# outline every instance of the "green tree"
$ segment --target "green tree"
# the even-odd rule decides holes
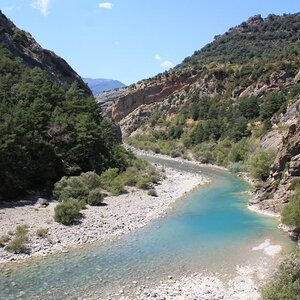
[[[261,180],[265,180],[268,176],[270,171],[271,165],[273,164],[275,156],[275,153],[272,151],[262,150],[264,149],[259,148],[251,155],[249,157],[247,161],[247,166],[251,175],[252,176],[257,179]]]

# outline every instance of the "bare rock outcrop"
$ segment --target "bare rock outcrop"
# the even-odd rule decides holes
[[[255,188],[256,197],[249,203],[258,204],[261,209],[267,209],[275,211],[273,212],[278,212],[282,209],[283,205],[290,200],[291,192],[291,183],[294,177],[300,177],[300,112],[295,107],[299,101],[299,100],[290,106],[285,114],[282,118],[282,120],[286,120],[286,124],[289,128],[283,137],[281,147],[278,148],[277,155],[268,179],[261,185]],[[295,121],[291,124],[291,120]]]
[[[11,51],[14,56],[19,57],[24,61],[24,63],[30,67],[38,67],[46,71],[55,81],[60,83],[69,82],[69,83],[76,82],[80,88],[90,95],[92,94],[88,87],[81,78],[64,59],[60,57],[53,52],[42,48],[29,33],[19,29],[0,11],[0,44],[3,44]]]

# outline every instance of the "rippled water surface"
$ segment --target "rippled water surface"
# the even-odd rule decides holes
[[[262,252],[254,253],[251,249],[269,237],[272,243],[279,243],[287,248],[291,244],[285,234],[277,229],[276,221],[268,217],[261,216],[247,210],[246,205],[248,197],[243,191],[247,191],[249,186],[238,178],[224,171],[205,167],[196,167],[186,163],[182,164],[177,162],[157,159],[153,160],[181,170],[188,170],[200,173],[211,178],[212,183],[188,194],[186,198],[178,202],[173,210],[164,218],[154,221],[149,225],[117,240],[100,244],[96,243],[77,250],[28,263],[24,263],[10,271],[0,274],[0,299],[71,299],[75,296],[90,297],[104,297],[112,291],[117,291],[135,281],[146,284],[154,284],[166,279],[168,275],[177,276],[188,273],[196,272],[210,272],[229,273],[233,272],[237,264],[259,263],[263,256]]]

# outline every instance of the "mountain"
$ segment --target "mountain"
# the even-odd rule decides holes
[[[246,170],[256,177],[256,188],[257,196],[252,202],[261,208],[279,212],[292,199],[295,192],[294,187],[300,175],[300,138],[299,134],[300,104],[300,13],[279,16],[271,15],[264,18],[257,14],[239,25],[218,36],[209,44],[197,51],[174,68],[149,79],[140,81],[126,88],[114,98],[105,99],[112,104],[107,110],[111,117],[119,123],[128,143],[138,147],[173,156],[192,157],[204,163],[212,163],[225,166],[236,171]]]
[[[44,49],[35,41],[31,34],[16,27],[0,10],[0,43],[8,48],[14,57],[19,57],[28,67],[32,68],[37,67],[46,71],[49,76],[58,83],[63,83],[67,82],[69,83],[76,82],[79,87],[89,94],[92,94],[85,82],[81,78],[64,59],[60,57],[50,50]]]
[[[127,162],[127,153],[120,145],[120,135],[118,129],[109,119],[102,117],[100,107],[92,96],[91,91],[74,70],[61,58],[51,51],[43,49],[33,38],[30,34],[19,29],[0,12],[0,160],[0,201],[6,201],[30,191],[44,191],[47,196],[51,195],[53,184],[63,176],[77,175],[83,172],[92,171],[101,172],[111,167],[125,169]]]
[[[92,91],[94,95],[95,95],[102,92],[111,90],[124,87],[126,85],[121,82],[116,80],[106,79],[99,79],[83,78],[84,82],[86,82],[89,87]]]

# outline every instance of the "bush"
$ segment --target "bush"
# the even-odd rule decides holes
[[[65,225],[70,225],[72,224],[81,217],[79,204],[73,201],[64,201],[56,206],[55,209],[55,213],[54,217],[55,221],[61,223]]]
[[[98,175],[94,172],[85,172],[87,173],[83,173],[80,175],[80,179],[84,185],[88,190],[91,190],[99,188],[101,185],[101,180],[99,175]]]
[[[230,172],[235,173],[237,173],[245,171],[245,164],[244,166],[243,162],[234,162],[236,163],[232,163],[227,166],[227,168]]]
[[[137,188],[146,190],[150,188],[150,184],[151,182],[149,177],[140,177],[138,180],[137,184]]]
[[[148,191],[148,195],[155,197],[159,196],[157,195],[157,191],[155,189],[151,189]]]
[[[297,187],[292,198],[289,203],[285,205],[281,213],[281,219],[282,223],[283,223],[290,226],[295,226],[296,230],[300,231],[300,187]]]
[[[121,177],[118,177],[114,179],[110,185],[107,190],[110,192],[112,196],[117,196],[124,192],[124,185],[122,181]]]
[[[77,200],[80,201],[86,201],[89,191],[87,187],[84,183],[81,178],[81,176],[73,176],[68,178],[64,177],[61,180],[55,184],[54,191],[54,196],[59,202],[66,201],[67,201],[72,198]]]
[[[89,196],[90,192],[96,189],[100,189],[101,183],[100,177],[94,172],[88,172],[86,173],[82,173],[80,176],[64,177],[58,182],[55,184],[54,193],[53,191],[54,196],[57,200],[61,202],[66,201],[76,201],[80,204],[80,208],[84,209],[86,204],[90,204]]]
[[[26,244],[27,240],[21,237],[16,237],[5,247],[5,251],[6,250],[9,252],[16,253],[14,254],[27,253],[28,251],[28,249]]]
[[[300,290],[300,250],[296,249],[295,251],[284,258],[280,263],[277,270],[269,282],[263,287],[261,295],[263,300],[299,300]]]
[[[88,197],[88,204],[92,206],[97,206],[101,204],[103,202],[104,196],[101,189],[98,188],[90,191]]]
[[[46,238],[48,234],[48,229],[44,228],[39,228],[38,230],[37,228],[36,234],[37,236],[42,238]]]
[[[16,228],[15,232],[15,236],[13,240],[5,247],[5,250],[17,254],[24,253],[28,253],[27,243],[28,239],[27,235],[28,233],[28,226],[26,225],[18,225]]]
[[[118,175],[119,173],[119,169],[117,168],[109,168],[100,175],[100,180],[101,184],[104,188],[108,190],[109,187],[113,181]]]
[[[275,157],[275,153],[272,151],[267,151],[262,149],[258,149],[248,158],[247,162],[247,166],[250,173],[252,177],[253,177],[260,180],[265,180],[268,176]]]

